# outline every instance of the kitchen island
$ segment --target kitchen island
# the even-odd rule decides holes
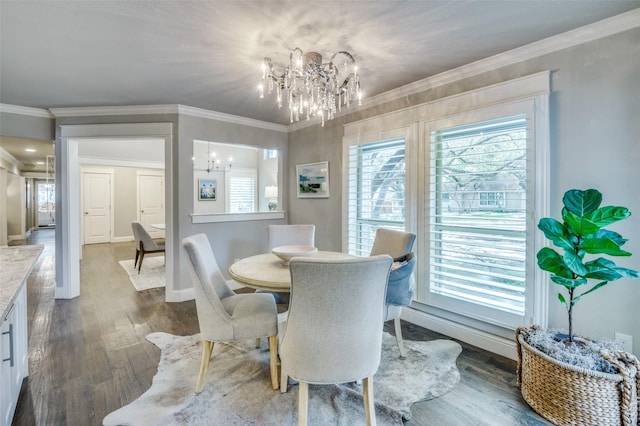
[[[0,311],[2,315],[0,322],[1,337],[0,343],[0,425],[10,425],[14,414],[23,380],[28,376],[27,313],[26,282],[33,267],[44,247],[40,245],[11,246],[0,246]]]

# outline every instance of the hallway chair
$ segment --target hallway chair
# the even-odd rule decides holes
[[[132,227],[136,248],[136,252],[134,264],[134,269],[137,264],[138,274],[140,273],[141,268],[145,254],[148,253],[156,253],[160,252],[165,253],[165,242],[156,242],[146,230],[139,221],[132,221]]]
[[[250,293],[237,294],[229,288],[218,266],[207,236],[201,233],[182,239],[182,245],[193,282],[197,313],[203,345],[201,364],[195,392],[201,392],[215,342],[232,341],[268,337],[270,353],[270,371],[272,387],[278,390],[279,382],[277,360],[277,313],[275,301],[270,294]]]
[[[373,389],[373,376],[380,365],[384,312],[384,302],[388,277],[393,259],[387,255],[332,260],[313,258],[293,258],[290,262],[291,284],[291,296],[288,319],[280,328],[281,392],[287,392],[288,376],[299,381],[298,425],[307,425],[308,409],[308,384],[335,384],[362,380],[366,421],[367,425],[375,424],[375,415]]]
[[[398,275],[403,274],[402,279],[413,280],[412,273],[415,265],[416,259],[412,252],[416,237],[415,233],[394,230],[383,228],[378,228],[370,254],[372,256],[383,254],[387,254],[397,261],[401,260],[406,262],[406,267],[401,271],[397,271]],[[402,311],[402,307],[410,304],[413,296],[414,288],[414,282],[410,281],[411,285],[405,287],[407,294],[403,295],[403,301],[397,300],[390,304],[388,298],[385,307],[385,322],[393,319],[396,339],[401,357],[406,358],[406,351],[403,342],[400,318]],[[390,275],[390,279],[398,278],[394,270]],[[410,284],[408,280],[406,284]]]

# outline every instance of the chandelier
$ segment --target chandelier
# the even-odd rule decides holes
[[[192,157],[192,161],[194,166],[194,171],[206,171],[208,174],[212,172],[221,172],[225,173],[231,170],[233,160],[230,156],[228,160],[229,162],[227,166],[221,166],[221,160],[217,157],[215,152],[211,152],[211,143],[207,141],[207,165],[206,169],[196,167],[196,156]]]
[[[291,122],[299,121],[301,116],[309,121],[312,117],[320,116],[323,127],[325,120],[334,119],[336,111],[341,111],[342,106],[349,107],[352,102],[356,100],[360,106],[362,97],[356,63],[351,53],[344,51],[334,53],[329,63],[322,63],[322,56],[316,52],[309,52],[305,53],[297,47],[290,52],[290,63],[281,73],[274,70],[271,58],[265,57],[262,64],[262,82],[259,87],[260,99],[264,98],[265,84],[270,95],[275,87],[277,107],[282,108],[284,97],[289,108]],[[344,62],[340,66],[336,61],[337,56],[343,58]]]

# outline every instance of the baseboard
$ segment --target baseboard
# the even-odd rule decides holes
[[[509,339],[498,336],[441,318],[409,307],[405,307],[401,316],[403,320],[443,334],[480,348],[517,361],[517,353],[515,343],[515,339]]]
[[[194,289],[189,287],[188,289],[167,291],[169,289],[165,289],[166,292],[165,297],[166,302],[180,302],[192,300],[195,298]]]
[[[134,241],[134,238],[131,236],[125,236],[121,237],[114,237],[111,239],[111,243],[129,242]]]
[[[8,235],[8,241],[24,240],[26,238],[24,234],[18,234],[14,235]]]

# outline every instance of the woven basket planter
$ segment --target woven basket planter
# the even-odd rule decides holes
[[[640,386],[640,364],[634,355],[624,352],[600,352],[604,357],[618,368],[619,374],[608,374],[578,367],[555,360],[527,343],[524,338],[530,329],[520,328],[516,331],[516,339],[518,355],[517,382],[524,400],[542,417],[557,425],[603,426],[608,425],[637,426],[640,408],[638,393]]]

